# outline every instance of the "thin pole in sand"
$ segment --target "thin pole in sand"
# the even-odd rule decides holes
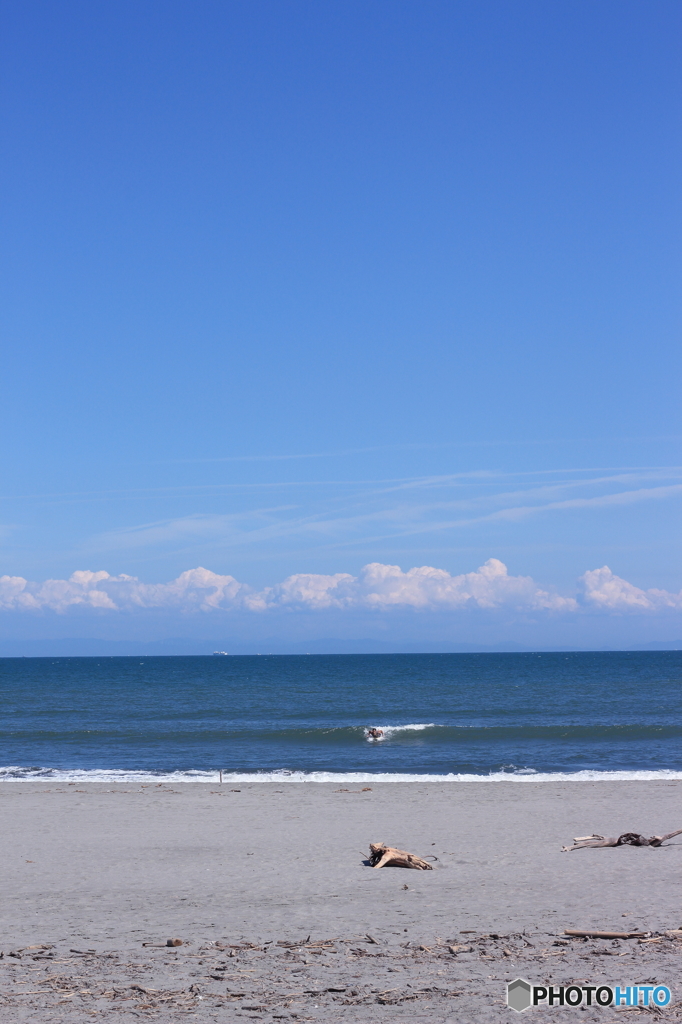
[[[223,773],[221,769],[219,773],[220,777],[220,784],[224,783],[223,782]]]

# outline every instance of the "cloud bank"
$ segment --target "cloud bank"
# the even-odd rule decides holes
[[[149,609],[164,609],[184,613],[211,613],[234,610],[263,614],[276,610],[352,609],[386,611],[392,609],[445,611],[506,609],[513,611],[571,615],[584,612],[641,614],[682,609],[682,595],[658,589],[643,590],[614,574],[607,566],[583,573],[575,596],[565,596],[540,587],[531,577],[510,575],[504,563],[491,557],[477,571],[451,576],[447,571],[429,566],[416,567],[403,572],[399,566],[376,563],[367,564],[357,577],[349,574],[294,574],[279,584],[258,591],[228,575],[221,575],[201,567],[185,571],[169,583],[145,584],[136,577],[83,570],[75,571],[67,580],[51,579],[38,584],[17,576],[0,576],[0,611],[34,613],[49,611],[61,614],[77,609],[102,614]]]
[[[682,591],[676,594],[657,588],[643,590],[612,573],[607,565],[599,569],[588,571],[581,578],[585,603],[593,607],[610,611],[629,612],[656,612],[669,609],[682,610]]]

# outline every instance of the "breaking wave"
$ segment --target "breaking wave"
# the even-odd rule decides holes
[[[369,727],[363,730],[365,738],[369,740],[383,741],[389,739],[396,734],[408,732],[422,732],[428,729],[442,728],[433,723],[419,723],[415,724],[399,725],[394,726],[388,725],[382,725],[371,727],[380,731],[381,735],[377,737],[370,736]]]
[[[537,783],[552,782],[653,781],[682,780],[682,772],[668,769],[654,770],[580,770],[573,772],[541,772],[532,768],[509,765],[485,774],[461,773],[435,774],[423,773],[292,771],[286,769],[258,772],[222,772],[222,784],[239,783],[320,783],[341,784],[380,783],[533,782]],[[164,783],[168,784],[197,783],[220,784],[221,778],[219,771],[190,770],[186,771],[153,771],[114,769],[61,769],[42,767],[0,766],[0,782],[18,782],[31,781],[61,783]]]

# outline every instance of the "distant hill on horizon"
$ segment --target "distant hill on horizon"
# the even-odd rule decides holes
[[[234,643],[227,641],[201,641],[179,638],[144,642],[85,638],[61,638],[32,640],[0,640],[0,657],[37,657],[192,656],[211,655],[215,652],[224,651],[232,655],[259,655],[350,654],[490,653],[515,653],[605,650],[641,651],[682,651],[682,640],[670,641],[655,641],[626,648],[606,648],[528,647],[509,641],[488,645],[441,642],[406,642],[399,644],[369,638],[351,639],[326,638],[288,643],[272,638],[258,642]]]

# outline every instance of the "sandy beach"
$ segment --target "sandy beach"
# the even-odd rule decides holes
[[[660,849],[621,848],[560,852],[573,836],[637,831],[649,835],[682,827],[682,781],[510,783],[376,783],[364,793],[359,786],[281,783],[145,785],[6,783],[0,788],[3,915],[0,943],[4,1021],[152,1018],[171,1020],[192,1013],[201,1019],[490,1020],[506,1018],[505,982],[519,975],[535,983],[634,983],[649,978],[672,986],[678,1001],[682,943],[663,938],[660,942],[577,940],[555,947],[566,927],[657,932],[682,927],[682,836]],[[434,871],[372,870],[362,863],[370,842],[384,841],[433,860]],[[579,1011],[557,1008],[531,1010],[535,1020],[560,1018]],[[621,1019],[614,1009],[582,1010],[582,1020]],[[177,936],[184,941],[175,951],[144,946]],[[668,1020],[681,1019],[677,1004],[663,1011]]]

